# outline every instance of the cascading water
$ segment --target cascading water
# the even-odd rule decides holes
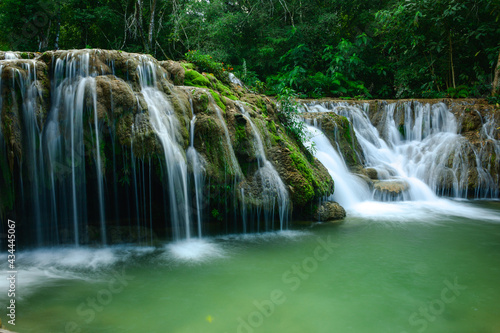
[[[20,58],[14,53],[12,52],[5,52],[4,56],[4,60],[15,60]]]
[[[50,94],[42,89],[45,72],[44,64],[34,60],[19,59],[15,54],[6,53],[1,65],[3,71],[8,68],[12,83],[2,86],[2,96],[10,95],[7,113],[20,119],[21,133],[18,144],[22,145],[22,152],[17,163],[10,158],[12,164],[19,163],[19,185],[23,215],[28,220],[33,221],[36,232],[33,233],[37,246],[72,242],[76,245],[88,241],[87,220],[86,162],[85,157],[86,152],[94,158],[95,172],[97,181],[96,185],[95,206],[99,216],[96,220],[100,226],[101,243],[106,244],[106,236],[103,165],[101,157],[102,150],[101,129],[97,114],[97,104],[95,75],[89,66],[91,51],[65,52],[53,60]],[[90,136],[84,137],[85,118],[94,120],[87,122]],[[51,108],[47,107],[50,97]],[[42,79],[37,76],[40,71]],[[4,107],[3,102],[0,110]]]
[[[368,104],[364,108],[346,103],[308,103],[303,107],[309,112],[332,112],[348,118],[354,129],[366,161],[365,166],[375,169],[379,180],[384,181],[386,186],[397,185],[403,189],[399,197],[387,197],[374,189],[373,198],[380,200],[435,200],[436,194],[464,198],[468,193],[468,180],[472,171],[477,175],[480,189],[476,191],[476,198],[497,197],[498,189],[495,182],[482,166],[480,154],[474,146],[458,133],[457,121],[443,102],[432,105],[415,102],[407,102],[402,105],[403,111],[397,109],[397,103],[385,105],[378,127],[382,128],[382,134],[370,121]],[[475,154],[475,165],[470,165],[468,154]],[[497,152],[499,145],[495,140],[489,140]],[[484,134],[487,138],[487,127],[483,126]],[[396,117],[404,119],[398,119],[399,127],[396,121]]]
[[[202,210],[203,202],[203,196],[204,176],[205,170],[203,166],[202,158],[199,154],[194,147],[194,133],[196,117],[194,115],[190,123],[190,145],[186,153],[187,159],[191,166],[193,175],[194,187],[194,191],[196,210],[198,237],[201,238],[202,236],[202,224],[203,208]],[[191,107],[193,111],[192,105]]]
[[[216,114],[223,128],[224,132],[224,136],[228,148],[228,152],[230,156],[230,165],[233,169],[233,172],[235,176],[235,181],[242,177],[243,173],[237,159],[231,142],[231,138],[225,121],[222,114],[222,110],[219,107],[215,102],[210,92],[208,95],[212,104],[216,111]]]
[[[266,230],[270,230],[269,226],[272,224],[272,217],[274,216],[276,203],[277,204],[280,223],[280,230],[283,230],[287,228],[290,206],[288,193],[285,185],[281,179],[278,173],[272,164],[266,157],[263,143],[259,131],[253,122],[250,116],[243,106],[239,105],[240,111],[250,125],[254,139],[254,146],[258,164],[258,169],[256,172],[255,177],[260,178],[262,188],[261,195],[263,202],[263,207]],[[243,204],[245,199],[243,189],[242,190],[242,198]],[[246,208],[244,208],[243,215],[246,215]]]
[[[25,163],[31,186],[27,191],[33,195],[33,210],[37,234],[37,245],[41,246],[43,241],[42,232],[42,210],[44,205],[41,188],[41,184],[44,167],[43,162],[41,132],[38,119],[40,112],[38,102],[39,91],[36,83],[37,79],[36,74],[36,65],[34,61],[22,62],[22,70],[14,69],[13,81],[12,86],[15,87],[17,82],[21,95],[22,105],[18,105],[17,110],[21,109],[24,119],[23,126],[24,124],[23,134],[25,135],[26,145]],[[15,101],[15,91],[12,89],[12,97]]]
[[[104,191],[104,184],[103,186],[104,179],[102,171],[102,167],[101,154],[100,152],[101,148],[99,135],[100,131],[97,110],[96,85],[95,79],[91,78],[90,87],[92,94],[92,101],[94,113],[95,144],[96,150],[95,157],[96,167],[98,188],[99,206],[99,212],[101,231],[101,236],[102,244],[106,244],[106,235],[105,214]]]
[[[174,109],[164,93],[157,88],[157,74],[156,65],[146,57],[143,57],[138,69],[141,89],[141,92],[147,104],[151,124],[162,144],[167,168],[171,219],[173,227],[174,238],[177,240],[185,238],[190,239],[192,234],[191,225],[191,212],[189,203],[188,186],[188,173],[186,159],[182,148],[178,142],[177,138],[179,125]]]
[[[88,112],[94,120],[93,125],[90,129],[93,137],[92,141],[95,148],[94,158],[96,171],[99,220],[101,235],[101,243],[106,244],[106,232],[104,191],[101,155],[100,132],[96,103],[96,82],[90,67],[90,52],[76,54],[69,54],[62,58],[57,59],[54,69],[54,78],[52,104],[44,133],[49,169],[49,178],[52,184],[52,193],[51,197],[55,220],[69,220],[73,222],[74,243],[78,245],[81,241],[81,231],[85,231],[87,220],[86,212],[87,208],[85,162],[84,116]],[[62,169],[71,174],[69,183],[64,180],[56,180]],[[70,198],[67,203],[66,195]],[[66,207],[71,208],[68,212]],[[60,119],[65,119],[62,123]]]
[[[344,160],[321,130],[314,126],[306,125],[306,131],[309,135],[310,139],[314,144],[316,151],[314,155],[327,169],[335,182],[335,193],[327,200],[332,200],[341,204],[344,208],[349,209],[354,205],[366,200],[370,199],[370,192],[368,187],[363,180],[349,172]]]
[[[291,209],[288,190],[279,175],[289,176],[285,159],[286,150],[267,150],[274,161],[267,160],[266,149],[281,142],[275,138],[281,134],[278,125],[274,136],[265,132],[273,122],[254,114],[247,104],[222,99],[215,102],[213,93],[204,88],[172,88],[166,81],[166,65],[147,56],[131,55],[95,50],[60,51],[30,60],[21,59],[15,54],[3,53],[4,59],[0,61],[0,105],[2,125],[0,129],[0,167],[2,171],[0,213],[21,212],[17,218],[30,222],[23,231],[26,244],[40,246],[72,243],[76,245],[135,242],[154,245],[157,236],[180,240],[203,236],[205,232],[220,232],[225,225],[226,232],[257,232],[278,229],[286,229]],[[473,138],[460,134],[461,125],[443,104],[426,105],[415,102],[383,105],[377,115],[366,106],[312,103],[306,107],[311,111],[334,112],[349,119],[358,139],[344,131],[344,118],[332,116],[338,126],[325,138],[317,128],[308,127],[318,150],[316,156],[329,170],[336,183],[336,193],[330,198],[349,208],[370,200],[434,200],[439,196],[498,198],[498,173],[489,172],[499,163],[500,147],[494,118],[480,108],[479,117],[469,111],[483,125]],[[364,176],[350,174],[345,164],[352,165],[355,159],[366,168],[355,169]],[[346,148],[345,140],[351,140],[352,157],[335,153]],[[221,134],[212,141],[202,141],[216,129]],[[400,195],[386,194],[391,187],[400,187]],[[170,216],[172,229],[161,222],[165,216]],[[214,151],[217,155],[217,169],[211,164]],[[188,97],[196,103],[189,113]],[[209,229],[201,227],[210,220]],[[243,174],[239,162],[246,167]]]

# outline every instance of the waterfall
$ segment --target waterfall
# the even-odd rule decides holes
[[[215,108],[216,114],[223,128],[224,132],[224,137],[226,141],[231,161],[230,165],[234,169],[232,170],[236,177],[236,179],[242,178],[243,173],[236,157],[232,144],[230,135],[225,121],[222,115],[222,111],[216,103],[213,97],[209,91],[207,94],[214,108]]]
[[[90,88],[92,95],[92,101],[94,113],[95,144],[95,157],[98,188],[99,210],[101,237],[102,244],[106,245],[106,228],[105,215],[104,192],[104,184],[103,186],[104,179],[102,171],[101,152],[101,148],[99,136],[100,131],[99,126],[97,110],[96,84],[94,79],[91,77]]]
[[[11,72],[12,81],[10,90],[11,113],[20,120],[21,132],[22,155],[19,160],[20,190],[24,218],[32,220],[34,226],[32,234],[39,246],[64,242],[71,242],[78,246],[82,241],[87,242],[88,217],[87,184],[85,152],[91,152],[94,162],[97,180],[95,194],[89,201],[96,209],[99,216],[96,220],[100,226],[101,242],[106,243],[106,221],[104,196],[104,166],[101,157],[102,144],[101,127],[97,111],[97,102],[95,74],[90,69],[90,59],[92,51],[62,52],[59,57],[52,59],[52,82],[50,92],[50,103],[48,91],[42,91],[43,82],[38,78],[38,71],[44,76],[48,74],[37,60],[21,60],[13,53],[5,52],[5,58],[0,66],[3,72],[7,66]],[[2,82],[2,95],[7,94],[8,85]],[[85,128],[90,135],[84,136]]]
[[[34,61],[22,62],[22,71],[18,69],[11,69],[16,73],[12,76],[13,80],[12,87],[16,87],[16,80],[21,96],[22,104],[16,107],[20,110],[24,119],[23,124],[23,134],[26,142],[25,159],[23,162],[28,172],[28,177],[31,181],[27,191],[33,199],[33,217],[35,221],[36,231],[36,241],[38,246],[43,245],[42,226],[42,210],[45,205],[44,198],[42,191],[42,177],[44,166],[43,162],[42,149],[41,130],[38,119],[40,112],[38,102],[39,91],[37,86],[36,65]],[[12,90],[12,99],[16,100],[15,90]]]
[[[399,185],[403,190],[398,197],[388,197],[374,189],[372,198],[380,200],[434,200],[438,194],[464,199],[468,194],[469,178],[472,173],[476,175],[481,189],[476,191],[475,198],[498,197],[498,188],[490,174],[483,169],[481,152],[464,137],[458,133],[457,120],[443,102],[431,105],[418,102],[407,102],[384,105],[382,111],[372,117],[379,116],[377,128],[370,119],[370,110],[367,103],[363,107],[346,103],[325,102],[327,103],[310,103],[303,106],[306,112],[333,112],[347,118],[352,125],[366,161],[364,167],[376,169],[377,177],[385,186]],[[484,136],[493,148],[488,148],[498,152],[500,145],[491,137],[492,128],[485,125],[482,130]],[[468,158],[471,154],[475,157],[473,166]],[[325,145],[321,144],[321,150]]]
[[[193,111],[193,117],[190,123],[190,144],[186,154],[192,169],[194,185],[195,202],[197,222],[198,237],[201,238],[202,236],[202,221],[203,211],[202,207],[203,203],[203,196],[204,176],[205,170],[203,166],[202,158],[199,154],[194,147],[194,133],[196,117]],[[192,100],[190,100],[191,104],[191,110],[193,110],[192,104]]]
[[[252,121],[250,116],[243,106],[239,105],[240,111],[250,125],[254,139],[254,144],[258,165],[258,169],[255,174],[255,177],[260,178],[262,190],[261,196],[264,204],[263,207],[266,230],[270,230],[271,220],[275,212],[275,207],[277,203],[280,223],[280,230],[285,230],[288,226],[288,219],[290,212],[290,208],[288,192],[285,185],[279,175],[272,163],[267,159],[261,137],[260,132]],[[244,193],[242,190],[242,200],[244,206]]]
[[[188,191],[188,173],[186,159],[182,148],[177,139],[179,124],[173,107],[164,93],[157,88],[157,73],[156,66],[152,61],[145,57],[138,68],[141,90],[148,107],[150,122],[163,147],[165,159],[167,166],[169,195],[172,225],[173,225],[174,238],[178,240],[183,238],[190,239],[192,232],[191,228],[190,209]]]
[[[199,238],[219,232],[255,232],[287,229],[292,209],[291,196],[302,182],[298,170],[307,182],[318,187],[297,198],[309,200],[330,185],[316,178],[325,173],[324,168],[314,170],[310,180],[295,160],[295,143],[282,136],[283,129],[272,112],[262,116],[252,108],[263,101],[247,103],[217,97],[221,88],[172,87],[167,80],[168,63],[154,61],[152,57],[115,51],[75,50],[71,51],[49,51],[32,59],[19,59],[18,54],[6,52],[0,63],[0,191],[0,215],[9,214],[23,222],[19,237],[25,244],[37,246],[129,243],[156,244],[157,237],[200,242]],[[304,105],[306,119],[313,119],[306,128],[317,150],[315,156],[328,170],[335,182],[335,194],[326,200],[336,200],[347,209],[360,211],[360,204],[376,201],[436,201],[441,196],[460,198],[498,198],[500,143],[498,139],[498,114],[485,112],[482,107],[456,115],[443,103],[430,104],[402,101],[395,103],[356,103],[309,102]]]
[[[69,53],[64,57],[55,60],[52,102],[52,107],[49,112],[44,134],[49,168],[48,172],[52,191],[51,198],[55,213],[53,218],[63,220],[71,220],[75,246],[82,242],[80,232],[86,230],[87,224],[87,205],[85,158],[84,114],[91,114],[93,119],[93,126],[90,127],[91,139],[95,148],[94,157],[97,182],[97,191],[96,195],[102,244],[106,244],[106,232],[103,165],[101,159],[101,147],[100,130],[97,112],[96,87],[95,76],[90,67],[90,52],[74,53]],[[71,173],[70,182],[58,179],[61,171]]]
[[[310,125],[306,125],[306,131],[309,135],[310,139],[314,144],[316,149],[314,156],[325,166],[335,182],[335,193],[328,199],[340,203],[344,208],[348,209],[361,202],[370,199],[370,192],[368,187],[364,181],[358,177],[350,173],[343,159],[322,131],[316,127]]]
[[[12,52],[5,52],[4,56],[4,60],[15,60],[20,58],[14,53]]]

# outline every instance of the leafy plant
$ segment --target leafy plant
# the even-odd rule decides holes
[[[498,106],[500,103],[500,96],[490,96],[486,98],[489,104],[496,105]]]
[[[307,145],[308,141],[310,141],[310,137],[306,129],[305,123],[300,119],[297,98],[297,93],[292,89],[284,86],[277,95],[278,107],[278,115],[287,132],[303,145],[313,155],[315,151],[315,145]]]
[[[217,62],[213,60],[212,55],[204,54],[197,50],[189,50],[185,55],[186,60],[194,64],[202,71],[213,74],[216,78],[223,82],[227,84],[230,82],[229,77],[229,72],[233,70],[233,67],[226,65],[222,62]]]
[[[222,221],[222,216],[219,211],[219,210],[214,208],[211,212],[212,217],[217,220],[220,221]]]
[[[451,87],[447,89],[447,96],[451,98],[466,98],[469,96],[469,92],[468,87],[462,85],[455,88]]]

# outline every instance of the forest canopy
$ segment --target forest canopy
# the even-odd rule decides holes
[[[211,0],[3,0],[0,4],[0,50],[41,51],[56,49],[97,48],[149,53],[159,59],[190,60],[194,62],[207,57],[217,64],[231,64],[230,68],[249,86],[258,91],[272,94],[291,88],[302,97],[318,98],[327,96],[356,98],[461,97],[485,97],[490,95],[500,52],[500,0],[395,0],[391,1],[341,0],[251,0],[233,1]]]

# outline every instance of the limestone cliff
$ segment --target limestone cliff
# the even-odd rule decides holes
[[[197,72],[194,66],[171,61],[159,62],[151,56],[104,50],[65,50],[41,53],[0,53],[1,95],[0,154],[2,202],[0,210],[2,216],[18,217],[32,224],[33,228],[50,229],[42,242],[68,242],[74,233],[80,243],[96,241],[90,230],[97,227],[102,216],[114,226],[127,225],[133,220],[142,227],[151,224],[157,234],[170,236],[175,228],[171,213],[183,202],[188,220],[196,220],[199,214],[204,228],[215,231],[272,230],[277,228],[278,207],[287,206],[282,215],[298,214],[321,197],[334,193],[334,184],[326,169],[298,142],[286,133],[277,116],[276,105],[269,98],[251,93],[241,86],[224,84],[211,74]],[[185,192],[173,199],[168,183],[177,182],[169,165],[168,145],[178,147],[180,154],[175,168],[188,168],[174,175],[184,175]],[[243,222],[251,217],[269,225],[243,226]],[[194,175],[201,173],[203,188],[195,190]],[[200,191],[203,202],[194,203],[195,191]],[[157,94],[159,103],[151,103],[151,94]],[[161,138],[163,134],[172,139],[169,145]],[[190,156],[196,156],[197,165],[191,164]],[[274,196],[280,196],[283,205],[277,203]],[[30,212],[24,211],[22,207],[30,207]],[[159,126],[169,133],[162,133]]]

